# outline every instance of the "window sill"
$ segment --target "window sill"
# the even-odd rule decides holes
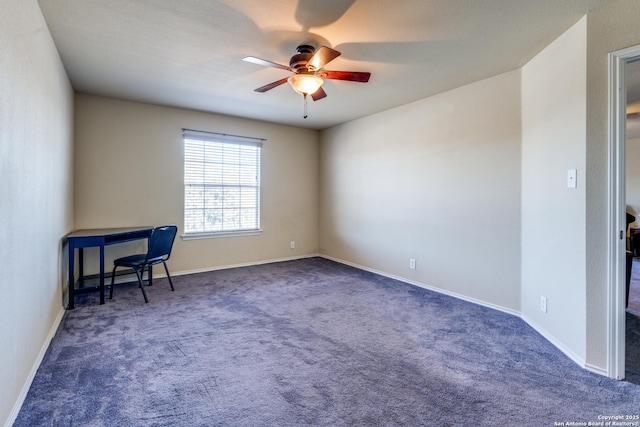
[[[222,232],[210,232],[190,233],[181,235],[182,240],[190,240],[205,239],[216,238],[237,237],[259,235],[263,234],[260,228],[259,230],[234,231]]]

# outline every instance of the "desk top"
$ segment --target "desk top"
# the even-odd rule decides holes
[[[139,226],[137,227],[106,228],[98,229],[87,229],[75,230],[66,236],[67,239],[72,238],[95,237],[110,236],[135,232],[146,231],[150,231],[154,228],[151,226]]]

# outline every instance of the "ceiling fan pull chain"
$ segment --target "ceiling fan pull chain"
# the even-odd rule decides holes
[[[303,94],[304,100],[304,119],[306,119],[308,115],[307,114],[307,93]]]

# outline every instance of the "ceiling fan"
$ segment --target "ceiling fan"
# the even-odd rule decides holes
[[[323,46],[316,50],[312,45],[299,45],[296,50],[296,54],[292,56],[288,66],[251,56],[243,58],[243,60],[259,65],[277,68],[293,72],[292,76],[276,81],[256,89],[255,92],[265,92],[283,84],[289,82],[293,89],[304,96],[305,102],[305,111],[304,118],[307,118],[306,107],[306,99],[308,94],[315,102],[327,96],[322,87],[325,79],[342,80],[366,83],[370,77],[370,72],[334,71],[326,70],[322,68],[331,61],[341,55],[339,51]]]

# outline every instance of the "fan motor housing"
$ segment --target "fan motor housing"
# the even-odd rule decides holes
[[[291,57],[289,66],[297,73],[303,73],[310,72],[307,66],[308,61],[312,58],[315,52],[315,47],[308,45],[299,45],[296,50],[297,53]]]

